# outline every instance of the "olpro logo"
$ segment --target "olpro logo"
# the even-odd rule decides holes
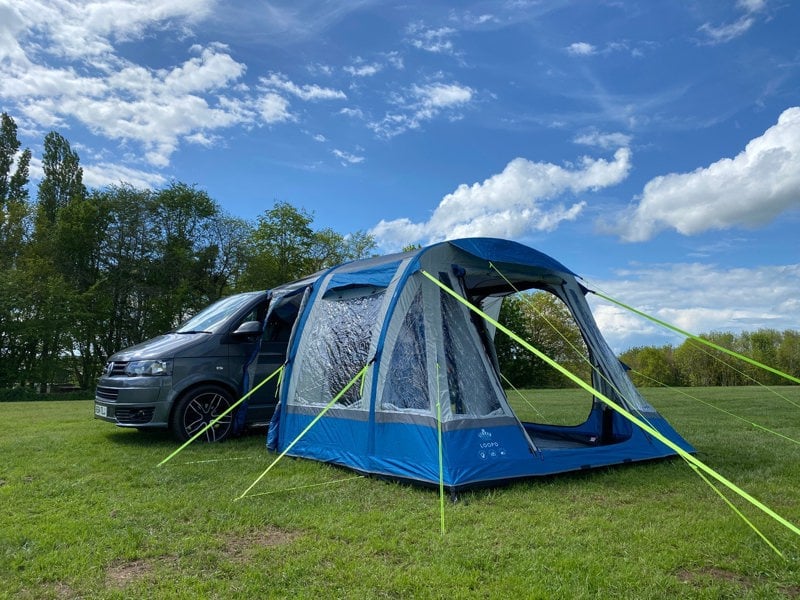
[[[479,441],[478,448],[479,446],[478,454],[481,459],[494,458],[506,456],[506,451],[498,441],[493,440],[493,434],[490,432],[482,428],[478,434]]]

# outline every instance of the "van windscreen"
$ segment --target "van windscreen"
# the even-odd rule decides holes
[[[199,312],[198,314],[191,318],[174,331],[177,333],[212,333],[232,315],[236,313],[246,305],[251,303],[255,297],[263,294],[263,292],[251,292],[228,297],[220,300]]]

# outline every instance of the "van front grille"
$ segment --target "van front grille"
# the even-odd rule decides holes
[[[120,361],[118,362],[111,362],[107,363],[105,368],[104,375],[109,376],[115,376],[124,375],[126,367],[127,367],[128,361]]]
[[[114,388],[98,386],[96,389],[95,397],[102,400],[112,401],[116,401],[118,397],[119,391],[118,389]]]

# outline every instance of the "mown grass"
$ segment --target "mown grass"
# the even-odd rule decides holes
[[[91,418],[92,402],[0,403],[4,426],[0,447],[0,597],[19,598],[289,598],[800,598],[800,538],[738,500],[733,500],[786,555],[780,559],[679,459],[529,481],[502,488],[468,492],[445,508],[446,533],[441,535],[437,492],[355,476],[349,471],[305,460],[284,459],[244,500],[233,501],[273,460],[259,434],[216,445],[192,445],[163,467],[155,466],[177,446],[166,434],[122,430]],[[672,391],[646,390],[646,397],[698,448],[698,457],[797,525],[800,521],[800,447]],[[690,393],[800,441],[800,408],[759,388],[690,389]],[[554,414],[570,392],[526,392],[544,414]],[[781,388],[780,393],[800,404],[800,388]]]

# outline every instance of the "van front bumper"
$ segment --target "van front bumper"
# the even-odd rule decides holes
[[[171,376],[150,377],[103,377],[99,380],[95,394],[94,416],[99,419],[114,423],[122,427],[151,428],[164,428],[168,426],[172,400],[169,393],[172,386]]]

